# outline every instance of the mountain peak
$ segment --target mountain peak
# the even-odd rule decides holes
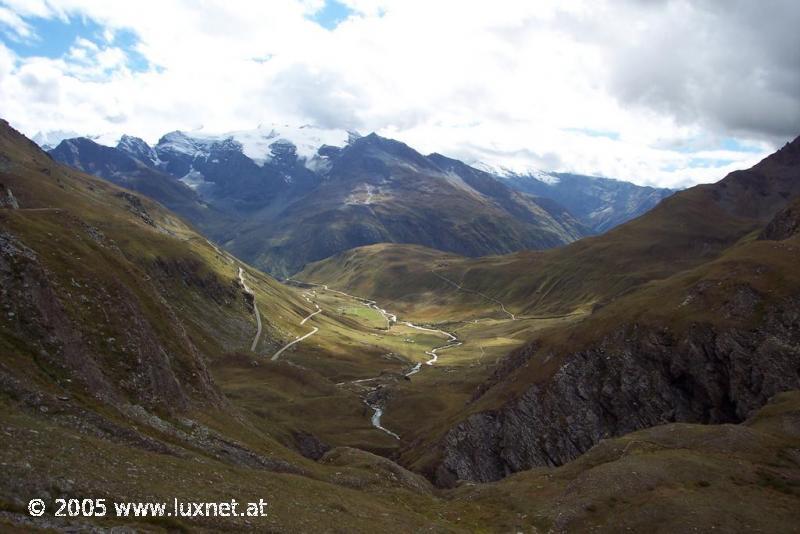
[[[80,133],[70,130],[53,130],[49,131],[41,131],[37,133],[32,137],[32,141],[45,150],[55,147],[60,144],[63,140],[81,137]]]
[[[143,162],[150,164],[154,164],[158,162],[158,157],[156,151],[141,138],[123,134],[116,146],[116,148]]]
[[[77,136],[70,138],[66,138],[62,140],[57,144],[55,148],[65,147],[69,148],[74,147],[97,147],[102,146],[97,143],[92,139],[88,137],[84,136]]]
[[[767,158],[765,161],[771,160],[783,165],[794,165],[800,163],[800,135],[792,141],[788,142],[780,149],[775,153]]]
[[[76,137],[69,139],[64,139],[54,148],[48,152],[55,159],[87,172],[102,176],[110,176],[118,172],[133,172],[141,164],[127,152],[98,143],[93,139],[86,137]]]
[[[363,157],[367,156],[369,160],[376,158],[385,162],[393,160],[413,165],[419,169],[438,170],[435,164],[406,144],[400,141],[383,137],[374,132],[359,138],[344,148],[342,164],[350,165],[349,161],[353,159],[356,163],[363,164]]]
[[[359,132],[353,130],[349,130],[347,131],[348,137],[347,143],[350,144],[363,137]]]

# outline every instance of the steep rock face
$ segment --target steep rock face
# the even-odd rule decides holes
[[[48,153],[56,160],[89,173],[109,179],[118,174],[128,174],[136,171],[140,166],[136,159],[114,148],[101,145],[87,138],[66,139]]]
[[[679,338],[669,331],[633,326],[621,328],[592,348],[569,355],[551,379],[531,386],[518,398],[495,411],[474,414],[448,432],[442,444],[443,456],[435,475],[438,484],[448,486],[461,479],[485,482],[499,479],[511,473],[537,466],[561,465],[585,452],[602,439],[667,422],[724,423],[741,421],[776,393],[800,387],[800,299],[795,298],[767,311],[762,325],[756,329],[734,328],[723,330],[698,324]]]
[[[202,223],[208,211],[204,206],[195,192],[185,185],[167,174],[148,166],[152,162],[138,159],[131,153],[136,152],[141,158],[155,157],[154,152],[149,156],[147,150],[153,150],[139,139],[126,136],[119,143],[126,149],[103,146],[87,138],[66,139],[49,153],[55,160],[103,178],[113,183],[140,193],[154,199],[173,210],[197,223]]]
[[[280,139],[269,141],[269,145],[264,145],[265,154],[257,161],[248,156],[242,143],[232,137],[222,138],[192,137],[182,132],[171,132],[160,139],[154,150],[158,158],[158,168],[181,180],[201,194],[205,200],[236,210],[262,208],[282,195],[289,195],[314,186],[319,182],[319,177],[306,166],[307,160],[298,156],[297,147],[288,141]]]
[[[791,237],[800,232],[800,199],[780,211],[766,227],[759,236],[760,239],[780,241]]]
[[[567,209],[557,201],[550,197],[527,194],[506,186],[504,182],[490,174],[467,165],[460,161],[437,154],[432,154],[427,157],[447,173],[452,173],[473,189],[493,200],[518,219],[536,224],[549,216],[561,225],[561,232],[575,240],[591,233],[590,228],[577,221]]]
[[[205,231],[218,225],[224,225],[229,221],[218,210],[202,201],[198,193],[179,180],[153,166],[155,161],[162,165],[153,149],[140,139],[124,135],[117,148],[100,145],[89,139],[83,138],[67,139],[62,142],[48,153],[55,160],[103,178],[117,185],[140,193],[157,201],[175,212]]]

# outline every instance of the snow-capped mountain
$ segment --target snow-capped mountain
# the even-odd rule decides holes
[[[357,133],[344,130],[324,129],[309,125],[298,126],[274,124],[253,129],[214,134],[197,130],[190,132],[177,130],[166,134],[151,148],[141,139],[124,136],[117,147],[129,154],[177,177],[188,186],[206,195],[235,193],[236,184],[247,184],[246,190],[251,191],[255,187],[274,184],[267,188],[274,192],[276,182],[299,185],[315,183],[317,177],[324,175],[330,166],[330,157],[335,151],[361,136]]]
[[[260,125],[257,129],[235,131],[219,134],[211,134],[199,131],[188,132],[180,131],[171,132],[163,136],[156,146],[156,150],[176,154],[184,154],[192,157],[208,155],[213,145],[232,140],[231,148],[235,147],[251,160],[260,166],[270,161],[277,155],[285,155],[285,147],[293,146],[297,158],[309,163],[317,156],[320,148],[324,146],[342,147],[361,135],[345,130],[325,129],[309,125],[298,126],[273,124],[266,126]]]
[[[124,135],[116,147],[110,147],[82,137],[64,140],[48,153],[56,160],[103,178],[118,185],[142,193],[156,200],[202,227],[211,214],[207,206],[203,204],[198,194],[168,174],[157,169],[146,160],[154,154],[153,149],[140,139]],[[134,156],[132,151],[139,155]]]
[[[521,172],[504,165],[470,165],[436,154],[424,156],[403,143],[371,134],[365,137],[343,130],[270,125],[252,130],[212,134],[199,131],[173,131],[162,136],[154,146],[134,136],[122,135],[109,147],[85,138],[64,141],[49,153],[57,159],[146,194],[174,209],[231,250],[263,268],[280,275],[289,275],[309,263],[355,246],[380,242],[409,242],[471,256],[559,246],[591,233],[599,233],[646,211],[671,192],[600,178],[537,171]]]
[[[286,157],[290,152],[310,169],[315,170],[325,167],[325,161],[328,157],[324,150],[320,153],[322,147],[343,147],[361,136],[357,132],[340,129],[329,129],[308,125],[275,124],[259,125],[256,129],[214,133],[199,130],[187,131],[177,130],[163,135],[153,147],[141,138],[119,133],[83,134],[69,130],[56,130],[37,133],[32,139],[45,150],[55,148],[63,140],[83,137],[105,146],[116,147],[149,164],[159,165],[159,153],[182,158],[208,157],[215,146],[239,151],[260,167],[276,158]]]
[[[71,130],[53,130],[44,132],[40,131],[32,137],[32,140],[44,150],[47,151],[52,149],[59,145],[64,140],[77,138],[81,137],[89,139],[101,145],[108,146],[115,146],[123,134],[113,132],[109,132],[101,134],[87,134],[83,135]]]
[[[303,159],[307,162],[311,161],[317,154],[320,148],[324,146],[342,147],[360,136],[358,133],[344,130],[324,129],[310,125],[295,126],[274,124],[267,126],[260,126],[254,130],[237,131],[224,134],[220,137],[233,139],[241,144],[243,153],[257,163],[262,164],[270,160],[275,154],[274,147],[289,144],[293,145],[298,158]]]
[[[123,135],[117,144],[116,148],[141,161],[149,165],[157,167],[160,163],[158,155],[155,149],[146,143],[143,139],[127,135]]]
[[[78,133],[71,130],[52,130],[54,131],[40,132],[36,133],[31,139],[44,150],[50,150],[56,147],[62,140],[80,137],[82,136]]]
[[[294,189],[311,187],[323,178],[328,168],[331,151],[340,150],[332,145],[345,146],[355,135],[342,131],[326,130],[310,127],[261,128],[254,130],[216,134],[176,131],[164,135],[153,148],[157,157],[156,166],[174,176],[206,197],[234,199],[244,207],[252,203],[262,203],[280,194],[286,188]]]
[[[512,179],[522,177],[530,177],[549,185],[554,185],[559,183],[560,179],[557,173],[544,171],[536,169],[528,169],[524,170],[518,169],[513,169],[506,166],[493,164],[478,161],[470,164],[473,167],[501,178]]]
[[[674,193],[671,189],[643,186],[608,178],[567,173],[550,172],[538,170],[513,170],[502,166],[476,163],[472,166],[488,172],[501,179],[511,188],[521,192],[552,199],[567,208],[577,219],[594,233],[602,233],[650,210],[664,198]]]
[[[579,238],[585,231],[570,214],[547,199],[535,199],[514,191],[491,175],[440,156],[424,156],[407,145],[372,134],[364,138],[348,132],[332,132],[306,127],[284,130],[261,128],[252,132],[209,135],[176,131],[165,134],[154,147],[135,137],[123,136],[115,147],[103,147],[87,139],[66,140],[50,153],[54,158],[149,195],[175,209],[216,240],[264,269],[285,276],[295,272],[308,263],[356,246],[381,242],[410,242],[472,256],[560,246]],[[136,173],[137,180],[126,180],[125,172]],[[168,191],[172,196],[162,198],[162,191]]]

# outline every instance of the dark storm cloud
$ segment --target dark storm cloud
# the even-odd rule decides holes
[[[797,136],[800,132],[800,2],[795,0],[739,0],[687,2],[686,1],[630,1],[621,16],[630,26],[632,40],[620,39],[609,49],[610,91],[621,103],[640,105],[671,114],[681,123],[698,123],[726,135],[751,135],[776,140]]]

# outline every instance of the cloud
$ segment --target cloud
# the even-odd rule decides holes
[[[0,23],[4,28],[6,35],[12,39],[26,39],[32,37],[32,31],[29,25],[16,13],[5,7],[0,6]]]
[[[173,129],[236,130],[274,122],[313,123],[325,127],[375,131],[404,141],[422,150],[522,169],[535,168],[605,175],[642,183],[675,186],[719,179],[731,168],[748,166],[800,132],[800,44],[795,26],[800,16],[799,2],[775,0],[767,4],[736,0],[728,2],[547,0],[533,3],[499,0],[491,4],[446,0],[340,0],[347,9],[324,24],[314,21],[330,11],[323,0],[204,3],[202,9],[189,0],[125,2],[94,0],[28,1],[0,0],[0,27],[6,36],[0,44],[0,107],[14,125],[30,135],[42,130],[68,129],[89,133],[123,131],[152,140]],[[21,51],[13,39],[48,40],[38,24],[47,20],[90,20],[96,29],[69,42],[60,55],[43,57]]]
[[[618,37],[607,43],[604,50],[610,69],[609,89],[622,103],[640,105],[673,116],[681,123],[700,125],[721,133],[757,136],[779,140],[800,134],[800,32],[796,29],[800,16],[800,3],[793,0],[777,0],[766,3],[737,0],[718,2],[707,0],[698,2],[668,1],[657,3],[637,2],[633,9],[613,12],[605,21]]]
[[[369,98],[362,91],[359,85],[352,83],[339,71],[326,68],[313,69],[306,65],[296,64],[280,71],[280,75],[276,76],[265,83],[262,93],[258,95],[260,101],[276,101],[282,103],[283,111],[297,122],[312,122],[316,125],[324,128],[357,130],[364,126],[359,117],[359,103]]]

